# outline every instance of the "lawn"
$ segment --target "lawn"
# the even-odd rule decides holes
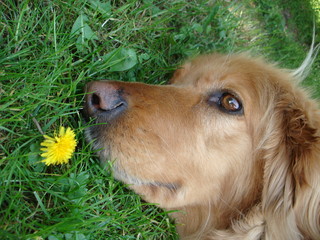
[[[155,204],[146,203],[120,183],[114,180],[107,169],[99,165],[97,158],[84,138],[85,125],[81,116],[84,95],[83,90],[85,83],[94,80],[108,79],[144,82],[154,84],[165,84],[177,66],[185,59],[201,53],[216,51],[226,53],[250,51],[253,56],[261,56],[286,68],[297,68],[304,58],[312,41],[313,23],[319,32],[320,0],[245,0],[241,1],[213,0],[109,0],[46,0],[7,0],[0,2],[0,207],[0,239],[47,239],[51,240],[118,239],[178,239],[173,223],[164,211],[158,209]],[[42,162],[40,144],[44,139],[42,134],[53,135],[61,126],[70,127],[76,132],[78,144],[74,155],[68,164],[48,167]],[[318,57],[309,76],[303,84],[313,89],[315,97],[320,96],[320,57]],[[315,38],[320,41],[320,34]]]

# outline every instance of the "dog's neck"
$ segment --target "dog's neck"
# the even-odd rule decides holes
[[[204,240],[215,239],[219,240],[232,238],[236,235],[234,227],[232,224],[236,219],[240,224],[241,220],[245,222],[243,225],[251,228],[244,231],[241,228],[238,233],[240,238],[250,234],[250,231],[255,231],[256,228],[263,228],[264,226],[263,218],[261,212],[261,208],[259,204],[253,207],[251,207],[249,212],[243,213],[239,210],[235,211],[231,209],[221,209],[208,205],[207,206],[203,205],[199,205],[181,209],[177,212],[171,213],[171,217],[175,218],[178,233],[183,240],[199,239]],[[249,225],[246,221],[249,219]],[[258,231],[262,233],[263,229]]]
[[[255,227],[261,227],[263,220],[261,214],[261,208],[260,201],[258,194],[254,201],[249,201],[244,198],[240,201],[220,201],[218,205],[211,202],[181,208],[176,212],[171,213],[171,217],[176,221],[177,230],[182,240],[193,239],[199,239],[203,240],[208,239],[212,239],[212,236],[217,236],[214,239],[226,239],[229,232],[233,232],[233,223],[237,221],[246,221],[250,215],[250,219],[254,219],[254,222],[250,223]]]
[[[242,191],[237,191],[236,187],[238,186],[235,182],[240,180],[238,179],[230,177],[222,184],[222,192],[217,196],[224,196],[224,199],[218,198],[214,200],[208,200],[201,203],[180,208],[177,212],[172,213],[171,216],[176,222],[177,226],[177,230],[182,239],[199,239],[203,240],[208,239],[225,239],[218,237],[218,235],[224,236],[234,228],[233,222],[246,221],[249,217],[255,221],[247,225],[261,225],[262,220],[261,213],[261,195],[263,183],[262,172],[263,167],[261,163],[256,163],[255,170],[251,172],[247,172],[246,178],[255,180],[253,181],[246,181],[242,179],[242,182],[248,182],[248,186],[244,186],[247,190],[246,192]],[[213,238],[211,237],[217,235],[217,237]]]

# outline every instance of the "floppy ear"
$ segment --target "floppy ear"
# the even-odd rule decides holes
[[[307,101],[304,106],[311,109],[307,111],[297,104],[298,100],[293,98],[293,94],[289,93],[281,93],[278,99],[268,127],[270,130],[264,149],[265,166],[264,173],[264,183],[262,199],[262,208],[266,223],[266,239],[301,239],[301,235],[309,237],[313,239],[319,239],[320,235],[319,217],[320,195],[319,185],[320,181],[319,162],[320,153],[319,148],[319,137],[316,128],[312,126],[309,117],[311,116],[310,111],[315,111]],[[319,118],[318,113],[314,113],[314,117]]]

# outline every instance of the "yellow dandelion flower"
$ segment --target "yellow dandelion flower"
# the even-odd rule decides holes
[[[41,143],[42,148],[40,149],[44,152],[40,155],[46,159],[42,160],[46,165],[55,165],[68,163],[68,162],[75,150],[75,148],[77,144],[74,131],[69,128],[69,126],[66,130],[65,128],[61,126],[59,130],[59,134],[55,134],[54,138],[46,135],[44,135],[45,140]]]

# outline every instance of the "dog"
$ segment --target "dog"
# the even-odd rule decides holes
[[[84,111],[87,119],[91,119],[91,123],[86,132],[87,138],[98,151],[100,162],[113,161],[112,170],[115,178],[125,183],[148,202],[155,203],[167,210],[178,210],[170,214],[175,221],[180,239],[212,239],[217,240],[244,239],[255,240],[262,239],[275,240],[320,239],[320,113],[318,103],[310,97],[308,91],[299,86],[297,75],[288,70],[281,69],[258,58],[252,58],[245,54],[226,55],[220,54],[209,54],[197,57],[187,62],[175,71],[168,85],[151,85],[135,82],[105,81],[94,81],[87,84]]]

